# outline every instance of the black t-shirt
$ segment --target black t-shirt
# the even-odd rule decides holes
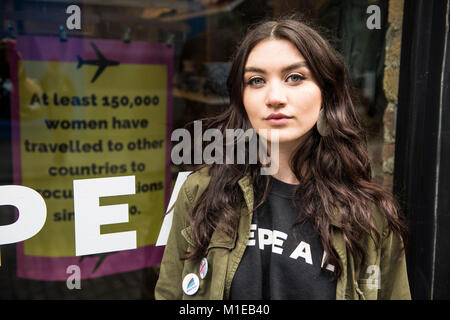
[[[254,213],[252,220],[250,238],[243,256],[232,281],[230,295],[230,299],[239,300],[243,299],[254,300],[331,300],[336,298],[336,282],[333,278],[332,266],[328,265],[326,270],[321,269],[324,253],[323,247],[319,237],[312,224],[307,222],[293,228],[298,213],[292,202],[292,193],[295,186],[288,184],[271,177],[271,187],[267,199]]]

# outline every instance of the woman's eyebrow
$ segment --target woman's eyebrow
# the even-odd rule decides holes
[[[305,61],[301,61],[301,62],[294,63],[282,68],[281,71],[283,73],[290,71],[297,68],[304,67],[308,68],[307,64]],[[264,74],[268,73],[263,69],[259,68],[250,66],[245,68],[244,72],[254,72]]]
[[[260,68],[252,67],[246,67],[244,71],[245,73],[248,72],[252,72],[266,74],[266,71]]]
[[[304,67],[308,68],[306,61],[300,61],[302,62],[295,63],[290,65],[283,68],[282,69],[282,73],[284,73],[292,70],[295,69],[302,67]]]

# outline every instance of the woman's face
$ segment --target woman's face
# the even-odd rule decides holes
[[[294,145],[301,141],[300,139],[312,128],[317,121],[322,101],[320,88],[315,82],[303,56],[292,43],[287,40],[275,40],[271,39],[262,41],[253,48],[249,55],[245,66],[244,77],[243,103],[253,129],[259,134],[271,141],[270,136],[260,129],[277,130],[280,144],[286,143]]]

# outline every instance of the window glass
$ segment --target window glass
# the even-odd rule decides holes
[[[139,0],[110,1],[90,0],[72,2],[61,0],[5,0],[0,2],[2,35],[0,47],[0,183],[2,187],[16,185],[24,188],[4,190],[0,210],[0,227],[22,223],[11,235],[4,233],[1,239],[0,299],[152,299],[164,246],[155,246],[178,173],[193,170],[190,164],[175,165],[171,160],[171,132],[195,120],[219,114],[229,103],[226,81],[233,50],[249,25],[267,17],[274,17],[296,11],[320,26],[332,43],[344,55],[355,90],[356,106],[368,130],[369,146],[375,177],[381,174],[380,148],[383,111],[386,105],[381,86],[383,71],[387,0],[364,1],[196,0],[149,1]],[[367,8],[374,3],[380,11],[380,28],[369,28]],[[31,214],[19,216],[14,204],[24,203],[19,209]]]

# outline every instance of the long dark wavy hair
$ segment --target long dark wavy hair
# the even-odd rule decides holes
[[[381,240],[381,230],[377,230],[372,219],[373,206],[378,207],[379,211],[386,217],[390,230],[399,234],[406,246],[408,235],[406,225],[398,204],[393,196],[371,180],[371,168],[366,145],[366,137],[352,100],[342,57],[315,29],[295,18],[285,18],[276,20],[265,21],[253,26],[239,44],[232,59],[232,64],[227,81],[227,86],[230,97],[230,105],[225,112],[213,118],[204,119],[207,128],[218,128],[225,135],[225,129],[250,129],[251,126],[243,104],[244,70],[249,53],[260,42],[267,39],[284,39],[290,41],[299,51],[305,59],[322,93],[322,105],[325,117],[330,133],[326,136],[320,136],[315,125],[307,134],[305,141],[294,152],[290,162],[291,169],[300,183],[296,188],[296,193],[301,199],[301,206],[297,206],[298,210],[297,223],[311,221],[320,237],[327,256],[322,268],[330,264],[335,266],[335,278],[339,277],[343,267],[333,249],[331,239],[332,219],[339,215],[344,239],[348,249],[361,267],[365,259],[365,236],[370,236],[378,246]],[[204,255],[214,230],[218,228],[233,238],[237,237],[239,217],[239,209],[243,201],[243,194],[237,182],[246,175],[250,176],[254,189],[256,205],[254,210],[266,200],[270,178],[260,174],[261,164],[209,164],[210,183],[205,191],[197,200],[190,213],[190,222],[195,249],[186,255],[187,259],[198,258]]]

